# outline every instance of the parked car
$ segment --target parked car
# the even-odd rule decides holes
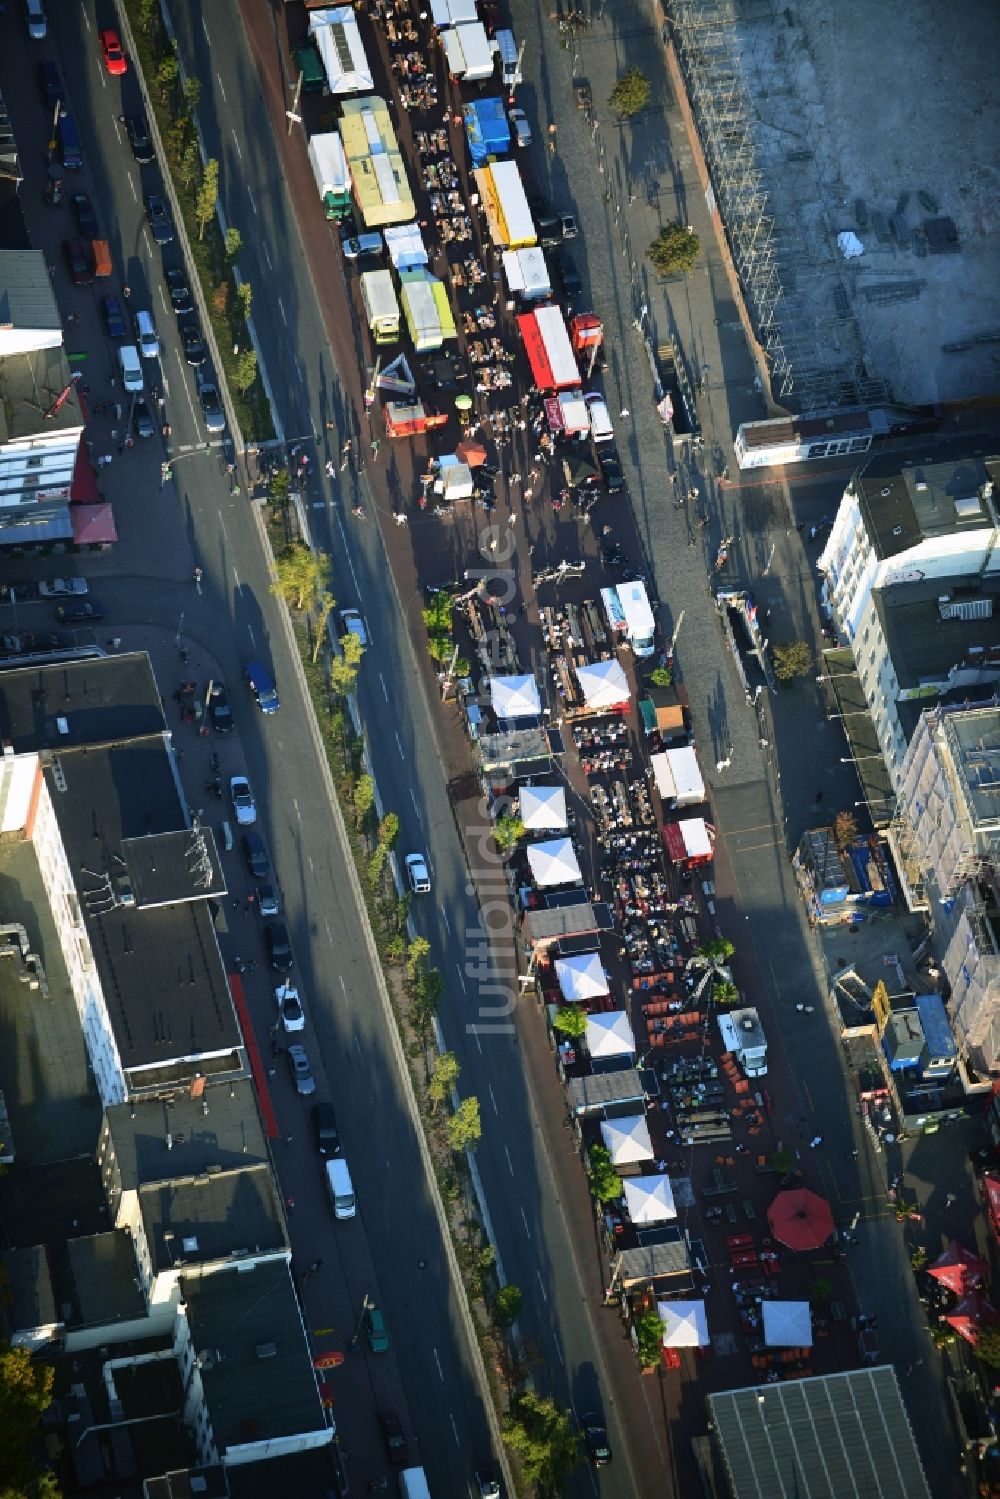
[[[293,1043],[288,1046],[287,1051],[288,1064],[297,1094],[304,1097],[313,1095],[316,1090],[316,1082],[305,1049],[301,1044]]]
[[[72,193],[70,197],[70,203],[79,234],[85,240],[92,240],[99,237],[99,230],[97,218],[90,197],[85,193]]]
[[[333,1104],[325,1101],[315,1103],[311,1110],[311,1125],[318,1153],[323,1158],[329,1158],[340,1154],[341,1147]]]
[[[382,1309],[374,1303],[369,1302],[366,1306],[363,1316],[363,1327],[372,1353],[384,1353],[389,1351],[390,1341]]]
[[[116,339],[125,339],[128,335],[124,314],[119,299],[111,294],[101,298],[101,310],[106,332],[109,338]]]
[[[62,250],[71,279],[76,286],[90,285],[94,279],[93,264],[89,250],[79,238],[62,241]]]
[[[146,199],[146,212],[152,236],[156,244],[162,246],[171,242],[174,236],[172,223],[167,205],[162,196],[158,194],[149,194]]]
[[[144,397],[139,396],[135,400],[132,413],[134,430],[138,437],[144,439],[154,437],[156,429],[148,404]]]
[[[141,309],[135,313],[133,319],[136,342],[142,358],[158,358],[160,351],[158,335],[152,311]]]
[[[78,597],[87,595],[89,591],[89,585],[85,579],[78,577],[44,579],[37,584],[40,597],[45,598]]]
[[[397,1411],[390,1409],[384,1409],[377,1414],[381,1432],[390,1462],[394,1466],[404,1466],[409,1460],[409,1451],[408,1442],[403,1430],[401,1421]]]
[[[581,294],[583,287],[582,281],[572,256],[567,250],[562,250],[555,258],[555,265],[567,300],[571,302]]]
[[[431,883],[429,871],[424,855],[417,853],[411,853],[405,857],[405,866],[411,890],[414,894],[425,894],[431,892]]]
[[[270,883],[263,883],[257,887],[257,905],[260,916],[266,918],[277,917],[280,913],[280,895],[276,888]]]
[[[340,610],[338,625],[339,633],[343,636],[350,634],[356,637],[364,649],[368,647],[368,637],[365,623],[360,613],[355,609]]]
[[[609,494],[619,493],[624,487],[624,477],[617,451],[606,451],[598,450],[598,457],[605,488]]]
[[[252,877],[257,880],[267,880],[270,875],[270,867],[268,855],[262,838],[259,833],[251,831],[244,834],[241,843],[244,860],[248,870]]]
[[[256,805],[248,778],[242,775],[235,775],[230,778],[230,798],[238,826],[252,826],[256,821]]]
[[[180,331],[185,360],[191,367],[198,368],[206,361],[206,349],[198,325],[195,321],[188,321],[180,324]]]
[[[477,1471],[475,1475],[479,1499],[501,1499],[501,1490],[499,1482],[491,1472]]]
[[[281,706],[275,684],[267,668],[260,662],[250,662],[243,669],[243,677],[261,712],[267,715],[275,714]]]
[[[185,316],[193,312],[194,308],[193,300],[185,274],[180,268],[172,267],[165,270],[165,278],[172,307],[178,317]]]
[[[66,90],[58,66],[54,60],[45,60],[38,64],[37,72],[40,91],[44,103],[49,110],[54,110],[57,105],[64,105],[66,101]]]
[[[527,117],[523,109],[519,108],[510,108],[508,112],[508,118],[514,142],[518,148],[524,148],[532,145],[533,135]]]
[[[270,964],[273,971],[283,974],[288,974],[293,966],[293,957],[287,930],[282,922],[273,922],[265,925],[263,934]]]
[[[234,727],[232,711],[225,686],[217,682],[213,684],[208,705],[210,725],[214,732],[221,735],[228,735]]]
[[[104,617],[103,607],[93,598],[74,599],[57,607],[55,612],[57,621],[62,624],[83,624],[97,622]]]
[[[225,430],[225,418],[218,391],[213,383],[202,380],[199,384],[199,397],[206,428],[209,433],[219,433]]]
[[[29,36],[33,40],[44,40],[47,35],[47,21],[41,0],[24,0],[24,6],[25,18]]]
[[[578,233],[578,225],[574,215],[567,213],[560,213],[559,218],[562,235],[563,240],[569,240],[577,237]]]
[[[140,165],[151,164],[155,159],[155,151],[150,138],[147,123],[142,115],[130,115],[125,118],[126,130],[135,161]]]
[[[295,1033],[305,1029],[305,1017],[297,989],[288,983],[284,983],[275,989],[275,996],[279,1017],[286,1033]]]
[[[99,35],[101,49],[105,65],[109,74],[113,76],[121,76],[125,74],[128,68],[127,59],[123,51],[117,31],[111,28],[105,28],[100,31]]]
[[[589,1459],[594,1467],[607,1466],[612,1460],[612,1453],[608,1439],[607,1431],[598,1414],[591,1412],[582,1417],[583,1434]]]

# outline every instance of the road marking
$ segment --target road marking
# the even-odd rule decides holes
[[[273,268],[266,241],[262,241],[261,245],[263,253],[268,269],[272,270]]]
[[[466,983],[465,976],[461,967],[457,962],[456,965],[456,969],[460,983],[464,991],[466,988]],[[449,936],[450,934],[450,928],[449,930]]]
[[[310,869],[310,870],[315,873],[314,862],[311,855],[308,855],[307,857]]]
[[[432,1347],[432,1352],[439,1376],[443,1383],[444,1379],[443,1372],[439,1356],[436,1347]]]
[[[82,10],[82,14],[88,30],[92,30],[91,22],[87,13],[86,10]]]
[[[443,907],[441,914],[450,937],[451,933],[450,923],[447,915],[447,911]]]
[[[228,542],[228,538],[225,526],[224,520],[220,514],[218,523],[224,539]]]
[[[347,992],[346,985],[344,979],[342,975],[338,975],[339,980],[340,984],[344,997],[345,1001],[347,1000]]]
[[[135,186],[130,174],[127,177],[127,178],[132,195],[135,202],[138,203],[138,197]]]
[[[211,40],[206,21],[204,15],[202,17],[202,25],[204,34],[207,41],[211,44]]]
[[[162,285],[159,288],[159,292],[163,309],[166,314],[169,310],[168,303],[165,291]]]
[[[477,1045],[477,1047],[481,1055],[483,1050],[481,1041],[478,1032],[478,1028],[473,1029],[472,1033]]]
[[[392,1168],[391,1160],[388,1156],[385,1159],[387,1171],[391,1172]]]
[[[488,1089],[493,1107],[496,1114],[498,1114],[498,1108],[493,1091],[491,1083],[488,1082]]]
[[[324,914],[324,923],[329,941],[333,942],[333,937],[328,918]]]
[[[404,753],[398,730],[394,730],[394,733],[399,753],[401,758],[404,758]]]
[[[257,208],[252,189],[247,185],[246,190],[248,198],[249,198],[254,215],[257,215]]]
[[[277,298],[277,302],[282,319],[287,328],[288,325],[287,315],[280,294]]]
[[[456,1443],[460,1448],[461,1446],[457,1426],[453,1415],[449,1411],[449,1419],[451,1423]]]
[[[235,567],[234,567],[233,571],[234,577],[234,581],[236,589],[240,590],[242,586],[240,579]]]
[[[514,1176],[514,1170],[509,1150],[509,1149],[505,1144],[504,1149],[510,1174]]]
[[[301,365],[297,355],[293,353],[293,357],[299,382],[303,383],[303,374]]]
[[[231,132],[237,153],[237,154],[242,162],[242,154],[237,135],[234,129]]]
[[[553,1340],[559,1360],[565,1367],[565,1362],[558,1337],[553,1331]]]
[[[536,1267],[536,1274],[543,1299],[548,1304],[548,1298],[540,1272]]]
[[[532,1237],[523,1205],[520,1210],[522,1219],[525,1229],[527,1235],[530,1241]]]
[[[384,696],[387,702],[389,701],[389,696],[383,674],[379,671],[379,678]]]
[[[411,785],[410,792],[411,800],[415,811],[419,818],[419,810],[416,798],[412,787]]]
[[[223,98],[224,102],[228,102],[223,82],[220,74],[217,71],[217,80],[219,88]]]
[[[301,821],[301,814],[297,800],[293,795],[292,800],[297,818]]]
[[[250,637],[251,644],[255,646],[255,637],[252,625],[248,624],[247,626],[247,630]]]
[[[181,360],[179,352],[175,350],[175,355],[180,373],[181,379],[181,386],[184,391],[191,416],[192,423],[195,429],[197,429],[197,417],[191,393],[187,383],[183,377],[184,366]]]

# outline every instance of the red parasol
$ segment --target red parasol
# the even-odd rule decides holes
[[[768,1220],[774,1237],[790,1249],[801,1251],[819,1248],[832,1236],[835,1227],[832,1212],[826,1200],[806,1189],[798,1188],[779,1193],[768,1209]]]
[[[951,1240],[939,1258],[928,1267],[928,1273],[958,1296],[966,1295],[982,1283],[986,1278],[988,1267],[985,1261],[965,1248],[958,1240]]]
[[[944,1319],[964,1338],[974,1346],[978,1340],[980,1327],[996,1322],[1000,1316],[996,1308],[979,1291],[974,1291],[962,1299]]]
[[[482,444],[469,440],[463,440],[456,446],[456,456],[470,467],[476,467],[482,465],[487,459],[487,451]]]

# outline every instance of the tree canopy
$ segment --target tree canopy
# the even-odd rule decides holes
[[[0,1471],[4,1492],[20,1499],[35,1499],[39,1496],[58,1492],[48,1474],[41,1473],[35,1466],[32,1449],[38,1439],[41,1416],[51,1403],[54,1372],[52,1368],[35,1362],[26,1348],[0,1347]]]
[[[504,1439],[518,1457],[526,1480],[534,1485],[538,1499],[554,1499],[561,1493],[567,1478],[580,1463],[582,1455],[581,1439],[573,1424],[570,1413],[557,1406],[552,1397],[545,1397],[530,1388],[518,1393],[503,1421]]]
[[[471,1096],[462,1101],[448,1121],[447,1131],[449,1144],[452,1150],[457,1152],[476,1148],[481,1138],[482,1131],[478,1098]]]
[[[638,67],[632,66],[617,81],[609,97],[609,107],[622,119],[631,117],[640,112],[648,105],[651,94],[651,82]]]
[[[610,1153],[604,1145],[593,1144],[588,1153],[588,1165],[587,1170],[592,1192],[599,1202],[609,1202],[621,1197],[623,1189],[622,1181],[612,1162]]]
[[[700,242],[697,235],[687,226],[678,221],[664,226],[648,248],[647,255],[657,274],[664,277],[680,273],[689,273],[697,262],[700,252]]]
[[[793,640],[788,642],[774,644],[772,648],[775,675],[781,681],[789,681],[809,675],[813,669],[814,657],[810,646],[803,640]]]

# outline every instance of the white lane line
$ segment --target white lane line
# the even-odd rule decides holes
[[[219,88],[223,98],[224,102],[228,102],[223,82],[220,74],[217,71],[217,80]]]
[[[301,364],[297,355],[293,354],[293,358],[295,365],[298,379],[301,384],[303,381],[303,374]]]
[[[255,217],[257,213],[257,208],[252,189],[247,184],[246,191]]]
[[[242,154],[237,135],[234,129],[231,132],[236,150],[237,154],[242,162]]]
[[[415,811],[419,818],[419,810],[415,794],[411,786],[410,791],[411,800]]]
[[[165,291],[162,285],[159,288],[159,292],[163,309],[165,313],[169,312],[169,305]]]
[[[238,573],[234,566],[233,572],[235,587],[238,590],[240,590],[242,586]]]
[[[262,241],[261,245],[263,253],[268,269],[273,271],[273,267],[266,241]]]
[[[192,396],[187,382],[183,377],[184,367],[179,352],[175,350],[175,356],[180,373],[181,387],[183,389],[190,413],[193,427],[197,430],[198,423]]]
[[[451,934],[451,929],[449,920],[446,909],[442,908],[441,915],[450,937]]]
[[[211,46],[211,40],[206,21],[204,15],[202,17],[202,24],[203,30],[206,40]]]
[[[457,1427],[454,1416],[449,1411],[449,1418],[452,1428],[457,1446],[461,1447],[461,1444]]]
[[[277,298],[277,302],[282,319],[282,320],[287,328],[288,325],[287,315],[280,294]]]
[[[394,734],[401,759],[404,758],[404,752],[398,730],[394,730]]]
[[[122,134],[119,125],[118,117],[113,120],[113,126],[119,146],[122,144]]]
[[[548,1298],[540,1273],[536,1267],[536,1274],[543,1299],[547,1304]]]
[[[328,918],[324,915],[324,923],[328,938],[332,942],[333,938],[331,929]]]
[[[360,596],[360,589],[351,556],[350,548],[348,544],[348,540],[341,517],[338,514],[338,525],[341,533],[345,555],[347,559],[352,578],[356,589]]]
[[[379,678],[384,696],[387,702],[389,701],[389,696],[384,678],[380,671]]]
[[[473,1029],[472,1033],[477,1045],[478,1049],[481,1055],[483,1050],[481,1041],[478,1033],[478,1029]]]
[[[228,542],[228,538],[223,517],[219,514],[218,523],[223,536],[224,540]]]
[[[170,394],[169,379],[164,371],[163,378],[163,393],[165,398],[169,398]]]
[[[460,965],[456,962],[456,968],[461,986],[464,990],[467,988],[466,983],[465,976]]]
[[[553,1332],[553,1340],[560,1363],[565,1367],[565,1361],[557,1335]]]
[[[520,1212],[527,1236],[530,1240],[532,1236],[524,1209],[522,1205]]]
[[[345,1001],[347,1000],[347,991],[345,981],[342,975],[338,975],[339,980],[342,991]]]
[[[292,800],[296,815],[301,823],[301,814],[297,800],[293,795]]]
[[[385,1158],[386,1167],[387,1171],[391,1172],[392,1168],[391,1159],[388,1157]]]
[[[127,177],[127,178],[134,202],[138,203],[138,197],[134,183],[130,174]]]
[[[505,1144],[504,1150],[507,1160],[509,1171],[512,1176],[514,1175],[514,1170],[509,1150],[509,1149]]]
[[[311,855],[308,855],[307,857],[310,869],[313,872],[315,872],[314,862]]]
[[[247,626],[247,630],[250,638],[251,644],[255,646],[255,637],[252,625],[248,624]]]
[[[432,1351],[434,1359],[440,1379],[444,1382],[443,1372],[439,1356],[436,1347],[432,1347]]]
[[[494,1112],[498,1114],[498,1108],[491,1083],[488,1082],[488,1088]]]
[[[88,30],[92,30],[92,25],[86,10],[84,9],[82,12],[84,20]]]

